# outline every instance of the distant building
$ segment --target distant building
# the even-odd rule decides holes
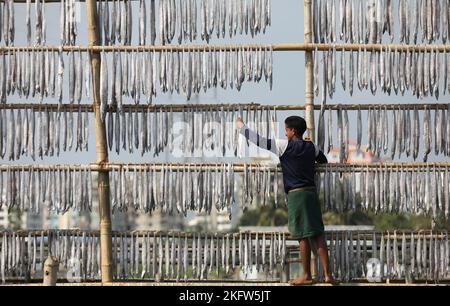
[[[228,232],[237,226],[241,214],[241,210],[235,206],[232,213],[234,217],[230,220],[228,212],[226,211],[217,212],[214,206],[209,216],[206,212],[204,212],[197,214],[187,222],[187,226],[193,230],[200,230],[216,232]]]
[[[142,213],[135,213],[129,214],[128,218],[133,230],[160,230],[164,231],[177,230],[183,230],[184,226],[184,216],[177,214],[172,215],[164,214],[159,210],[158,210],[151,215]]]
[[[371,151],[368,151],[366,145],[361,145],[360,151],[356,149],[356,142],[352,141],[349,141],[349,147],[348,158],[346,163],[350,164],[355,163],[374,163],[382,160],[378,157],[374,156]],[[340,152],[339,147],[333,147],[329,153],[325,152],[329,163],[339,163],[339,156]],[[327,151],[327,149],[324,150]]]

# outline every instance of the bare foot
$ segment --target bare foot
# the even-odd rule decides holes
[[[289,281],[289,284],[293,286],[298,286],[311,285],[313,284],[313,280],[309,277],[304,277],[295,279]]]
[[[329,284],[333,284],[333,285],[337,284],[336,280],[331,276],[326,276],[324,280],[324,283]]]

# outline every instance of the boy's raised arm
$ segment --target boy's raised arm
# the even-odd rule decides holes
[[[279,154],[276,142],[275,140],[269,139],[262,136],[261,136],[249,128],[245,125],[241,118],[238,118],[236,123],[239,130],[240,130],[240,134],[241,134],[249,141],[261,148],[270,151],[275,154]]]

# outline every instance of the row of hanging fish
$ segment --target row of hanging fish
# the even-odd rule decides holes
[[[242,190],[240,193],[240,203],[244,211],[245,210],[250,208],[256,204],[257,207],[269,205],[273,205],[278,206],[280,201],[282,205],[288,202],[284,194],[284,189],[280,187],[280,182],[282,179],[282,174],[278,167],[260,165],[244,164],[243,172],[241,176],[241,182]]]
[[[284,205],[286,201],[283,189],[279,188],[282,176],[280,170],[276,167],[244,164],[243,171],[239,176],[232,164],[184,164],[184,168],[180,168],[177,164],[150,164],[137,167],[125,165],[119,168],[113,167],[110,172],[111,198],[113,210],[122,212],[131,209],[147,213],[151,213],[157,209],[167,214],[180,214],[185,215],[190,211],[211,213],[213,207],[218,211],[227,211],[231,220],[233,210],[237,204],[244,210],[256,207],[271,205]],[[236,193],[241,194],[238,199]]]
[[[260,46],[252,49],[238,48],[233,51],[218,50],[207,47],[203,50],[183,52],[168,50],[160,52],[112,52],[110,64],[105,52],[101,52],[101,65],[100,88],[103,119],[108,105],[117,106],[122,111],[123,97],[131,97],[135,103],[139,103],[142,95],[149,104],[156,95],[158,88],[164,93],[182,93],[190,99],[192,95],[213,88],[234,88],[240,90],[244,82],[259,82],[263,79],[270,84],[271,90],[273,79],[273,52],[271,46]],[[84,53],[80,51],[70,51],[65,59],[62,51],[45,50],[43,51],[9,51],[0,55],[0,101],[6,103],[8,96],[16,94],[20,97],[37,97],[42,102],[45,97],[52,97],[61,103],[66,98],[71,103],[80,103],[82,98],[89,97],[92,83],[90,59],[90,52]]]
[[[14,0],[5,0],[0,3],[0,43],[3,38],[4,45],[13,45],[15,37],[15,19]],[[38,9],[36,13],[38,13]]]
[[[92,174],[89,167],[53,166],[46,170],[36,169],[33,167],[20,166],[12,167],[8,166],[0,169],[0,209],[27,211],[34,214],[38,214],[44,209],[59,214],[63,214],[71,210],[78,212],[87,211],[91,211],[93,198],[93,190]]]
[[[449,23],[450,9],[449,0],[401,0],[397,1],[387,0],[312,0],[312,20],[314,43],[334,43],[340,41],[344,42],[365,44],[382,43],[384,37],[392,43],[395,39],[402,43],[410,44],[425,43],[436,43],[440,40],[445,44],[448,40],[450,27]]]
[[[425,166],[411,168],[399,166],[393,167],[380,164],[379,167],[372,168],[361,165],[359,169],[348,167],[341,168],[337,166],[327,165],[321,174],[316,176],[318,188],[322,189],[324,196],[324,207],[326,211],[346,212],[350,211],[399,212],[428,215],[436,219],[440,216],[444,216],[447,220],[450,216],[449,167],[435,164],[429,164]]]
[[[163,164],[158,166],[154,165],[149,165],[137,168],[130,166],[125,166],[110,170],[111,200],[113,211],[123,212],[132,209],[152,214],[157,208],[167,214],[181,214],[185,216],[191,211],[210,213],[213,207],[218,211],[227,211],[231,217],[232,207],[235,203],[235,175],[233,166],[229,164],[221,164],[213,169],[207,166],[188,164],[182,169],[171,164]]]
[[[367,115],[363,115],[363,111],[356,110],[356,126],[350,126],[350,122],[355,122],[355,120],[349,120],[348,110],[338,106],[337,111],[331,110],[323,111],[319,114],[318,145],[323,151],[329,153],[333,150],[339,150],[339,159],[341,163],[351,159],[352,150],[349,135],[350,131],[356,131],[356,141],[355,148],[356,152],[364,151],[371,152],[375,157],[387,156],[391,159],[404,158],[423,159],[425,163],[431,154],[450,156],[450,104],[444,108],[439,105],[431,105],[420,111],[416,108],[412,109],[400,105],[395,109],[379,106],[366,111]],[[365,122],[363,128],[363,118],[367,118]],[[363,130],[366,135],[363,139]],[[332,138],[337,136],[337,140]]]
[[[202,40],[209,41],[214,35],[215,31],[217,38],[225,38],[228,29],[228,34],[231,39],[238,34],[243,35],[244,32],[246,36],[249,34],[253,37],[261,33],[266,33],[267,28],[271,26],[271,0],[201,0],[200,9],[200,31]],[[191,1],[195,4],[195,0]],[[179,42],[181,41],[179,37]]]
[[[444,96],[450,93],[450,83],[448,79],[450,68],[449,52],[440,52],[435,48],[424,51],[409,50],[405,51],[394,49],[386,48],[381,51],[362,49],[358,51],[336,51],[336,47],[326,51],[314,51],[314,94],[321,97],[322,103],[326,103],[328,97],[332,99],[336,90],[336,86],[340,86],[352,96],[357,88],[360,92],[369,91],[374,95],[380,92],[389,95],[404,95],[408,93],[420,99],[428,97],[435,97],[437,101],[440,96]]]
[[[146,52],[135,51],[129,52],[112,52],[112,63],[108,63],[106,52],[101,52],[101,68],[100,85],[101,107],[104,119],[107,105],[117,106],[120,112],[123,107],[123,97],[131,97],[136,104],[140,102],[143,95],[147,103],[151,103],[159,88],[162,93],[175,93],[185,95],[189,101],[193,95],[214,88],[235,88],[240,91],[244,82],[259,82],[263,79],[270,84],[272,90],[273,74],[273,52],[271,46],[260,46],[252,49],[238,48],[234,51],[218,50],[207,47],[197,51],[183,51],[167,50],[157,53],[152,51]]]
[[[112,1],[105,0],[101,1],[97,1],[98,26],[100,38],[100,43],[104,45],[112,45],[116,43],[119,43],[123,45],[130,45],[132,37],[132,25],[133,19],[132,4],[132,0],[114,0]],[[147,12],[145,8],[145,0],[140,0],[139,9],[139,18],[135,18],[139,21],[139,38],[142,34],[145,38],[146,25],[145,21],[148,13],[151,19],[150,26],[150,31],[152,35],[156,35],[155,22],[156,11],[155,6],[155,0],[150,0],[150,6]],[[152,39],[152,44],[154,44],[154,39]],[[145,40],[141,43],[145,45]]]
[[[81,51],[68,51],[66,59],[62,50],[56,51],[45,49],[44,50],[22,51],[14,51],[5,52],[0,54],[0,102],[6,103],[8,96],[17,95],[22,98],[38,98],[41,103],[45,97],[55,98],[61,104],[65,98],[72,104],[76,102],[78,105],[83,97],[89,97],[92,83],[90,59],[90,53],[83,54]]]
[[[223,105],[220,107],[200,108],[190,107],[178,114],[173,112],[171,108],[155,108],[144,111],[138,111],[131,108],[127,111],[121,112],[108,111],[106,120],[107,132],[107,141],[109,149],[119,154],[121,150],[131,153],[138,152],[142,155],[147,153],[157,156],[167,148],[172,155],[180,154],[195,156],[200,151],[201,155],[216,156],[245,156],[247,147],[235,126],[237,117],[246,118],[247,125],[263,137],[274,139],[277,129],[277,119],[276,110],[264,107],[253,108],[252,106],[236,108],[230,105]],[[0,109],[0,158],[7,160],[18,160],[23,157],[29,157],[33,159],[56,156],[61,152],[76,151],[88,151],[89,133],[89,110],[83,110],[79,107],[72,110],[63,107],[59,110],[48,110],[44,104],[41,109],[32,108],[14,109]]]
[[[46,45],[47,41],[47,27],[46,0],[25,0],[25,20],[24,24],[25,28],[22,28],[22,23],[16,21],[14,0],[4,0],[0,6],[0,42],[3,38],[4,45],[13,46],[16,35],[16,30],[25,33],[27,45]],[[60,29],[60,41],[62,45],[75,45],[78,32],[77,27],[78,18],[79,18],[77,10],[80,9],[75,0],[61,0],[60,7],[59,23]],[[20,3],[18,5],[22,6],[24,4]]]
[[[150,233],[145,234],[113,235],[113,250],[114,274],[116,279],[148,278],[158,280],[168,279],[183,280],[194,279],[205,280],[214,273],[216,278],[233,273],[238,267],[246,275],[255,271],[266,271],[273,274],[285,265],[286,253],[286,239],[284,233],[273,233],[205,234],[193,233],[191,238],[182,233]]]
[[[185,156],[196,156],[199,151],[201,155],[216,156],[244,156],[246,147],[243,139],[240,135],[235,123],[238,117],[245,118],[247,124],[263,137],[274,139],[277,134],[277,117],[276,110],[265,107],[239,106],[238,110],[233,105],[224,105],[208,108],[191,106],[180,113],[174,113],[171,108],[155,108],[140,112],[131,109],[123,112],[107,112],[106,120],[108,148],[118,154],[122,150],[130,153],[139,152],[143,155],[147,153],[157,156],[167,148],[172,155],[181,154]]]
[[[157,209],[165,214],[180,214],[186,216],[188,212],[203,212],[210,214],[213,207],[218,211],[226,211],[231,217],[233,208],[238,205],[244,210],[257,206],[286,204],[284,189],[280,188],[281,172],[277,167],[260,165],[244,164],[241,173],[237,172],[232,164],[183,164],[183,168],[176,164],[160,164],[111,166],[110,171],[111,199],[113,212],[139,211],[152,214]],[[351,211],[398,212],[429,215],[436,219],[440,216],[450,217],[448,166],[437,164],[428,164],[421,167],[378,165],[380,167],[327,165],[319,169],[316,176],[316,185],[319,192],[324,192],[324,211],[346,212]],[[0,173],[0,208],[26,210],[36,214],[44,207],[55,213],[63,214],[71,209],[80,212],[92,209],[92,176],[90,167],[80,167],[62,166],[41,170],[30,167],[15,167],[5,166]]]
[[[88,279],[97,279],[100,275],[100,240],[97,233],[89,232],[79,232],[75,233],[67,231],[52,230],[48,233],[40,232],[29,232],[25,235],[14,232],[1,232],[0,243],[0,276],[4,283],[9,276],[22,277],[30,279],[36,276],[42,275],[44,263],[48,256],[55,256],[59,264],[59,270],[64,272],[58,277],[66,279],[70,282],[77,282]]]
[[[88,151],[89,131],[89,113],[80,109],[79,107],[78,111],[49,111],[43,105],[42,110],[30,109],[22,109],[12,110],[0,109],[0,155],[1,159],[12,161],[17,160],[23,157],[29,157],[35,160],[38,158],[42,159],[46,157],[59,156],[60,152],[73,151]]]
[[[138,45],[155,45],[157,38],[162,45],[169,44],[173,42],[180,44],[184,42],[193,42],[199,37],[208,42],[215,36],[219,39],[229,35],[230,39],[238,35],[249,34],[253,37],[261,33],[265,33],[267,28],[271,25],[271,0],[167,0],[151,1],[139,0],[139,8],[134,8],[137,12],[134,19],[132,1],[126,0],[115,0],[111,1],[98,1],[97,8],[99,18],[98,23],[102,44],[109,45],[117,44],[132,45],[133,24],[137,27]]]
[[[81,8],[78,1],[74,0],[61,0],[60,5],[60,14],[59,18],[60,34],[60,45],[76,45],[77,41],[78,31],[77,25],[80,21],[80,12]],[[42,0],[42,7],[45,5],[44,0]],[[45,19],[45,13],[42,13],[43,18]],[[45,44],[45,37],[44,39],[42,44]],[[38,27],[36,23],[36,32]],[[45,32],[45,25],[44,27],[44,34]],[[39,0],[35,1],[39,3]]]
[[[254,233],[244,232],[237,234],[206,234],[194,233],[190,236],[184,233],[141,232],[137,233],[114,233],[112,238],[113,256],[113,275],[115,279],[142,279],[187,281],[193,279],[207,279],[211,276],[217,278],[234,273],[238,269],[246,275],[254,271],[267,272],[273,275],[284,268],[286,256],[286,237],[284,233]],[[47,233],[41,232],[29,232],[25,235],[14,232],[1,232],[0,241],[0,275],[3,282],[10,276],[31,277],[42,274],[44,261],[50,255],[57,258],[61,271],[66,271],[63,277],[72,282],[97,279],[100,277],[100,240],[96,232],[79,232],[52,230]]]
[[[366,278],[375,282],[387,279],[415,279],[438,280],[448,278],[450,274],[450,260],[448,232],[408,232],[402,231],[377,233],[349,232],[343,232],[327,233],[330,256],[330,268],[335,278],[344,281],[349,281],[356,278]],[[323,277],[323,268],[319,265],[319,277]]]

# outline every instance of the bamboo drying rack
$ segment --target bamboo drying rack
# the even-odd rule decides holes
[[[405,52],[411,51],[424,52],[450,52],[450,45],[358,44],[316,44],[312,42],[311,0],[304,0],[304,43],[260,45],[177,45],[155,46],[100,46],[96,0],[79,0],[85,2],[88,34],[88,46],[0,46],[0,53],[42,51],[61,51],[66,52],[75,51],[91,53],[93,92],[92,104],[71,105],[67,104],[0,104],[0,109],[32,109],[38,111],[60,110],[93,112],[96,136],[96,163],[84,167],[94,171],[98,171],[98,188],[99,200],[100,230],[98,234],[101,240],[101,275],[102,283],[109,283],[113,282],[112,265],[112,240],[109,174],[109,169],[118,169],[124,165],[109,164],[105,125],[101,118],[99,89],[100,79],[100,52],[119,51],[123,52],[199,51],[211,51],[218,50],[222,51],[245,50],[258,50],[262,48],[269,48],[275,52],[283,52],[300,51],[305,52],[305,79],[306,85],[304,105],[261,105],[257,104],[205,105],[125,105],[123,110],[143,111],[163,109],[181,112],[187,109],[206,109],[228,107],[236,109],[244,106],[253,109],[264,109],[271,108],[282,111],[297,110],[305,110],[309,138],[314,141],[315,135],[314,110],[319,110],[320,106],[314,104],[313,85],[313,51],[327,51],[333,49],[337,51],[358,51],[362,50],[371,51],[395,50]],[[331,110],[343,109],[350,110],[387,109],[448,109],[448,104],[399,104],[349,104],[345,105],[327,105],[324,109]],[[410,164],[392,163],[394,164],[366,165],[331,165],[327,168],[356,171],[371,169],[398,168],[428,169],[430,167],[449,168],[449,163],[425,164],[418,163]],[[14,165],[18,169],[33,168],[38,170],[55,169],[55,166],[48,166]],[[236,164],[232,166],[235,171],[242,169],[243,165]],[[61,0],[46,0],[46,3],[57,3]],[[26,3],[26,0],[13,0],[17,3]],[[0,172],[4,169],[9,166],[1,165]],[[320,172],[326,167],[318,166]],[[107,109],[112,112],[116,109]],[[183,167],[182,163],[177,167]]]

